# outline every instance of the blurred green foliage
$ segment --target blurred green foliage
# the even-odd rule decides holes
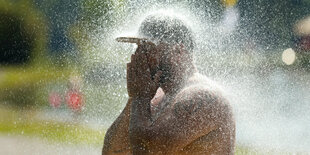
[[[54,83],[58,81],[66,81],[72,72],[71,70],[50,67],[46,67],[38,68],[40,67],[28,68],[21,68],[7,67],[2,69],[0,77],[0,101],[8,104],[22,107],[31,106],[40,106],[47,103],[47,96],[48,98],[46,87],[49,83]]]
[[[36,118],[37,111],[18,111],[6,108],[0,107],[0,133],[8,133],[12,135],[20,135],[40,137],[44,139],[48,140],[52,142],[60,142],[74,144],[97,145],[102,146],[104,137],[104,131],[100,130],[95,130],[73,122],[70,123],[66,122],[58,122],[47,120],[44,121]]]
[[[48,28],[43,14],[36,9],[31,1],[27,0],[14,1],[4,0],[0,0],[0,11],[1,19],[5,19],[0,22],[0,44],[3,43],[9,48],[0,48],[0,52],[12,55],[9,59],[13,59],[19,56],[21,51],[26,51],[30,54],[25,56],[27,60],[22,63],[15,63],[14,60],[5,60],[3,64],[0,65],[0,103],[6,103],[10,105],[15,105],[23,107],[37,105],[41,105],[47,102],[47,96],[44,91],[46,90],[45,86],[49,83],[52,83],[59,80],[66,80],[74,68],[67,68],[55,66],[51,60],[47,52],[47,41],[48,37],[47,30]],[[11,24],[17,23],[20,29],[12,29]],[[26,41],[28,41],[29,46],[16,46]],[[11,31],[21,30],[19,32],[11,33]],[[11,40],[8,40],[7,36],[11,37]],[[2,57],[0,59],[7,59]],[[18,35],[22,33],[24,35]]]
[[[107,27],[112,25],[115,24],[116,18],[120,18],[123,10],[122,11],[124,4],[124,0],[104,0],[100,1],[96,0],[87,0],[83,1],[81,5],[82,5],[81,21],[83,22],[87,22],[89,26],[93,26],[91,28],[97,27],[100,26]]]
[[[29,1],[18,1],[14,2],[5,0],[0,0],[0,13],[2,19],[6,19],[1,22],[1,28],[4,28],[0,33],[1,44],[6,44],[7,48],[1,48],[1,53],[8,53],[3,55],[0,59],[4,59],[3,62],[6,62],[1,65],[0,75],[0,102],[12,102],[16,103],[20,105],[25,105],[34,102],[36,91],[39,85],[35,84],[38,80],[37,75],[34,75],[30,68],[35,66],[44,65],[46,62],[46,56],[44,52],[46,51],[46,42],[47,38],[46,33],[46,27],[45,22],[39,12],[34,9]],[[27,60],[21,64],[17,64],[10,60],[6,60],[5,55],[12,55],[7,59],[12,59],[18,56],[22,50],[25,50],[30,54],[25,56]],[[12,27],[6,25],[14,24],[13,22],[17,23],[20,28],[21,32],[16,32],[10,35]],[[24,48],[24,46],[16,47],[16,43],[17,45],[26,40],[28,40],[29,47]],[[14,39],[7,41],[8,35]],[[23,36],[19,36],[20,33],[25,33]],[[20,37],[24,37],[26,38],[18,38]]]
[[[105,41],[106,36],[110,34],[113,27],[119,23],[117,22],[124,18],[124,12],[126,1],[124,0],[104,0],[100,1],[96,0],[85,0],[81,2],[81,11],[78,19],[76,23],[71,25],[69,29],[69,36],[71,40],[75,43],[76,47],[80,52],[79,55],[83,64],[81,67],[88,67],[88,65],[92,65],[91,62],[88,62],[89,58],[98,59],[100,56],[97,55],[104,55],[104,57],[110,55],[111,51],[107,51],[107,49],[102,49],[97,46]]]
[[[6,34],[10,32],[12,27],[8,27],[7,25],[10,25],[10,22],[14,22],[18,23],[21,29],[21,33],[26,33],[22,36],[27,38],[18,40],[18,36],[11,36],[16,38],[17,40],[13,40],[10,43],[14,45],[14,41],[20,41],[29,40],[30,46],[30,57],[29,62],[25,65],[41,65],[46,63],[46,57],[45,50],[46,52],[47,34],[47,29],[46,22],[39,11],[36,10],[30,2],[26,0],[22,0],[14,2],[7,0],[0,0],[0,13],[3,19],[7,19],[0,22],[0,27],[3,28],[0,32],[0,42],[3,43],[9,38],[5,38]],[[24,49],[14,49],[7,52],[16,52],[18,55],[18,51]],[[3,53],[3,48],[0,48]]]
[[[81,69],[78,65],[83,64],[83,58],[78,58],[84,54],[80,54],[77,59],[70,59],[70,51],[56,57],[52,55],[48,54],[48,43],[50,30],[54,23],[50,20],[55,20],[54,26],[61,25],[64,20],[70,17],[62,17],[57,13],[58,5],[63,4],[58,0],[47,1],[25,0],[12,1],[8,0],[0,0],[0,11],[1,19],[6,19],[0,21],[0,43],[4,43],[8,46],[7,51],[0,47],[1,53],[10,53],[11,57],[7,58],[8,62],[0,65],[0,103],[6,103],[9,105],[15,105],[24,107],[29,106],[47,104],[47,86],[62,81],[65,86],[68,79],[71,74],[79,74]],[[114,1],[112,0],[99,1],[95,0],[87,0],[85,1],[75,2],[71,5],[81,5],[81,12],[76,23],[67,24],[69,31],[67,35],[75,42],[79,51],[89,51],[93,45],[90,41],[90,34],[95,31],[100,27],[106,30],[115,23],[117,17],[121,16],[123,4],[123,0]],[[22,63],[11,63],[15,57],[21,55],[19,51],[25,51],[24,58]],[[55,17],[50,17],[48,13],[55,13]],[[19,29],[13,29],[11,25],[15,24]],[[67,10],[63,10],[64,15],[69,15]],[[8,38],[17,38],[14,40],[8,40]]]

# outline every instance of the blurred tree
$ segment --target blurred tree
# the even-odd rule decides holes
[[[34,104],[37,100],[37,92],[39,92],[40,85],[39,83],[41,79],[36,77],[43,75],[41,74],[36,74],[33,69],[47,64],[46,47],[47,40],[46,29],[46,24],[40,12],[34,8],[31,2],[26,0],[16,1],[0,0],[0,67],[1,72],[0,85],[0,103],[5,102],[15,103],[19,105],[25,105]]]
[[[48,22],[49,44],[48,42],[49,49],[52,53],[54,55],[61,58],[65,55],[72,54],[70,55],[74,55],[76,54],[75,47],[74,43],[71,41],[69,36],[68,35],[68,30],[72,24],[74,24],[79,18],[79,16],[81,12],[81,1],[79,0],[65,0],[67,1],[59,0],[33,0],[33,1],[36,5],[36,7],[40,9],[44,14]]]
[[[237,2],[237,0],[221,0],[223,4],[227,7],[231,7],[235,5]]]
[[[84,0],[81,4],[82,9],[81,10],[81,16],[80,21],[84,22],[82,23],[87,23],[90,28],[96,28],[101,26],[105,27],[108,26],[115,24],[115,18],[119,18],[122,13],[122,8],[124,0],[104,0],[100,1],[96,0]]]
[[[186,6],[187,5],[189,4],[189,6],[195,13],[199,13],[199,17],[203,18],[208,21],[215,23],[219,22],[222,16],[222,14],[225,8],[225,5],[223,5],[223,0],[184,0]],[[179,2],[183,2],[181,1],[176,1]]]
[[[34,41],[30,36],[24,26],[20,26],[24,24],[23,23],[21,17],[15,14],[1,11],[0,12],[0,62],[2,65],[17,64],[24,64],[28,62],[31,56],[32,49],[34,45],[33,43]]]
[[[77,45],[78,50],[83,51],[81,53],[82,57],[90,54],[85,52],[91,51],[93,55],[95,53],[92,49],[96,48],[98,44],[96,41],[94,36],[100,35],[101,39],[110,34],[111,28],[119,23],[118,21],[122,20],[124,11],[124,0],[104,0],[100,1],[96,0],[85,0],[80,3],[81,7],[78,19],[75,23],[70,29],[70,37]],[[96,50],[99,51],[101,50]]]
[[[22,1],[12,2],[4,0],[0,0],[0,58],[0,65],[28,65],[33,62],[38,63],[42,63],[45,56],[44,52],[46,43],[46,28],[45,22],[40,13],[40,12],[33,8],[33,6],[26,0]]]

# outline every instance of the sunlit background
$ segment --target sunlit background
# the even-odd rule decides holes
[[[127,101],[126,78],[126,64],[136,47],[132,45],[115,42],[117,36],[134,36],[137,31],[139,23],[149,14],[159,11],[168,14],[175,14],[183,18],[192,28],[196,36],[195,61],[200,72],[218,82],[223,88],[234,109],[237,128],[237,141],[236,154],[310,154],[310,0],[191,0],[91,0],[0,0],[0,154],[100,154],[105,132],[124,107]]]

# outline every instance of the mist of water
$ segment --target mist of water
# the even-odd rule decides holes
[[[111,82],[117,83],[119,90],[126,90],[125,77],[125,66],[136,47],[135,45],[118,43],[114,39],[119,36],[135,36],[139,25],[144,18],[151,13],[158,12],[180,16],[190,24],[196,35],[196,40],[197,46],[195,50],[196,64],[201,72],[222,85],[227,93],[235,112],[237,124],[237,143],[240,144],[260,149],[278,149],[281,151],[290,151],[294,152],[303,151],[309,152],[310,144],[310,100],[310,73],[301,70],[282,68],[274,64],[270,63],[269,59],[274,59],[273,62],[281,61],[281,53],[272,58],[264,52],[261,52],[260,46],[250,41],[257,38],[252,38],[246,43],[237,41],[244,40],[243,36],[236,35],[239,22],[239,13],[237,7],[228,7],[218,16],[219,20],[213,20],[209,10],[217,8],[210,8],[206,5],[197,8],[195,1],[179,1],[160,2],[151,0],[145,1],[134,0],[128,2],[121,6],[122,14],[116,14],[114,19],[116,24],[109,28],[101,27],[94,31],[95,33],[89,32],[91,46],[85,50],[89,52],[84,57],[87,70],[99,77],[99,81],[109,81],[106,87],[85,86],[85,91],[90,94],[110,93]],[[98,97],[89,102],[100,103],[104,103],[96,106],[91,113],[92,117],[96,116],[108,125],[117,117],[126,102],[126,91],[114,91],[110,98]],[[86,78],[86,82],[97,81],[90,78]],[[106,70],[99,70],[100,66],[105,66]],[[98,65],[99,63],[99,67],[91,67]]]

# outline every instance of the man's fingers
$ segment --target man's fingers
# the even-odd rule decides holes
[[[138,68],[137,59],[137,55],[133,54],[131,57],[131,65],[130,63],[131,72],[132,82],[136,81],[137,77],[136,77],[138,73],[138,69],[137,66]]]
[[[135,69],[132,65],[132,63],[128,63],[127,66],[127,82],[129,82],[131,84],[135,82],[136,80],[136,73]]]
[[[148,67],[147,58],[145,54],[141,54],[141,58],[140,56],[141,60],[140,58],[141,62],[142,63],[140,63],[143,68],[141,69],[147,69]]]
[[[147,64],[147,58],[145,54],[136,54],[136,57],[135,58],[137,66],[139,70],[144,69],[145,69],[145,67]]]
[[[135,55],[136,54],[132,54],[131,57],[131,63],[133,63]]]
[[[150,71],[149,66],[147,60],[147,58],[145,54],[140,54],[139,57],[139,62],[137,63],[138,65],[137,70],[138,68],[138,75],[139,73],[138,77],[139,76],[147,79],[144,80],[148,80],[151,79]]]
[[[134,54],[131,56],[131,60],[130,67],[133,73],[132,74],[136,76],[143,77],[148,76],[150,71],[148,64],[146,55],[142,53],[143,54]]]
[[[135,52],[136,55],[143,54],[146,50],[146,49],[145,45],[138,45],[138,47],[136,51]]]
[[[127,63],[127,81],[131,81],[132,79],[132,70],[131,63]]]
[[[133,63],[129,62],[131,63],[127,63],[127,69],[128,71],[131,67],[131,64]]]
[[[148,53],[149,52],[155,49],[156,45],[152,42],[148,41],[149,42],[144,42],[143,44],[139,44],[137,49],[135,53],[138,54]]]
[[[162,71],[158,71],[154,76],[154,81],[157,85],[159,83],[162,73]]]
[[[127,79],[129,74],[130,73],[131,67],[131,63],[127,63]]]

